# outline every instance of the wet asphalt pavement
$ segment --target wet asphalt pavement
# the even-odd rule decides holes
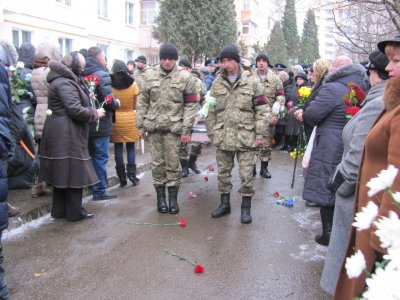
[[[151,171],[140,175],[141,183],[138,187],[131,186],[118,190],[118,199],[96,202],[86,199],[84,206],[96,215],[93,219],[72,223],[61,220],[54,220],[48,215],[5,234],[3,241],[5,264],[11,299],[331,299],[319,286],[326,248],[314,243],[314,236],[321,232],[318,208],[307,208],[301,198],[303,183],[301,165],[297,169],[294,189],[290,188],[294,162],[287,153],[275,151],[269,169],[273,178],[268,180],[257,175],[254,180],[256,192],[252,204],[253,224],[240,224],[240,210],[241,196],[237,193],[240,183],[237,167],[233,172],[234,187],[231,196],[232,213],[217,220],[211,218],[211,213],[219,204],[219,195],[217,191],[217,173],[208,171],[209,166],[216,168],[214,147],[207,146],[197,164],[205,171],[200,175],[192,174],[183,180],[178,197],[181,211],[178,215],[159,214],[156,209],[155,191],[152,185]],[[163,248],[199,262],[205,269],[204,274],[195,274],[191,264],[165,253]],[[272,193],[278,190],[282,196],[296,196],[294,207],[289,208],[277,205]],[[145,226],[132,223],[178,223],[183,218],[188,226]],[[189,192],[196,194],[196,198],[189,198]]]

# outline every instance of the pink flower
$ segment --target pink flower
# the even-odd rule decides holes
[[[209,169],[210,172],[213,172],[214,171],[214,167],[212,166],[210,166]]]
[[[204,176],[204,179],[207,183],[208,179],[208,176]]]

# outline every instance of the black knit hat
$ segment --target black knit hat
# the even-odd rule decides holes
[[[179,61],[179,65],[184,67],[192,69],[192,65],[188,59],[183,58]]]
[[[147,60],[145,56],[143,55],[138,56],[135,60],[135,62],[141,62],[145,64],[147,64]]]
[[[398,35],[393,38],[388,40],[382,41],[377,44],[379,50],[383,52],[383,53],[385,52],[385,48],[388,43],[393,43],[400,44],[400,35]]]
[[[178,60],[178,50],[175,45],[174,45],[170,43],[166,43],[162,45],[160,49],[159,56],[160,60],[165,59],[171,59]]]
[[[222,60],[225,58],[230,58],[234,59],[237,63],[240,63],[240,57],[238,48],[235,45],[231,44],[226,46],[225,46],[221,52],[220,53],[220,60]]]
[[[269,59],[267,55],[263,53],[261,53],[257,55],[256,59],[256,63],[259,62],[257,61],[262,59],[266,61],[267,61],[268,65],[270,65],[270,63]]]
[[[369,56],[369,61],[366,67],[369,70],[373,70],[377,71],[378,74],[381,79],[385,80],[389,78],[388,74],[385,70],[386,66],[389,64],[389,60],[385,54],[378,50],[374,50]]]

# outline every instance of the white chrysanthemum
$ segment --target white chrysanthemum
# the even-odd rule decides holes
[[[384,259],[389,261],[388,265],[384,268],[388,269],[388,268],[392,269],[396,269],[400,271],[400,248],[388,248],[387,250],[387,254],[383,256]]]
[[[371,180],[365,185],[371,189],[368,192],[368,196],[370,197],[392,186],[394,180],[399,170],[392,165],[389,165],[388,169],[383,170],[379,173],[377,177],[371,179]]]
[[[380,218],[379,220],[375,222],[377,229],[375,233],[379,238],[381,242],[381,248],[391,248],[400,249],[400,222],[399,218],[395,212],[389,210],[389,218],[385,217]]]
[[[393,194],[393,198],[395,202],[400,203],[400,192],[397,192]]]
[[[392,269],[388,269],[378,268],[374,274],[372,274],[371,278],[366,279],[367,289],[362,295],[362,299],[372,300],[383,299],[387,300],[394,299],[400,299],[400,287],[399,283],[400,277],[400,272]]]
[[[17,68],[21,68],[21,69],[25,67],[24,63],[20,61],[18,62],[17,62],[16,66]]]
[[[357,228],[358,231],[361,231],[370,228],[378,213],[378,207],[374,202],[370,201],[369,201],[366,207],[363,207],[361,211],[357,213],[355,217],[355,221],[352,225]]]
[[[366,264],[363,253],[359,250],[353,256],[346,258],[346,261],[345,266],[347,274],[350,279],[356,278],[365,270],[366,266]]]
[[[47,109],[46,112],[46,116],[51,116],[52,114],[52,110],[51,109]]]

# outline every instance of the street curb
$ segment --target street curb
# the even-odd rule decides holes
[[[15,229],[27,223],[43,216],[51,211],[52,203],[52,198],[53,197],[49,196],[47,201],[39,206],[15,217],[9,218],[9,222],[8,231]],[[109,188],[119,186],[119,180],[117,176],[114,175],[107,178],[107,184]],[[143,173],[151,169],[151,162],[150,162],[137,166],[137,174]],[[90,188],[85,188],[83,191],[83,198],[91,196],[92,192]]]

